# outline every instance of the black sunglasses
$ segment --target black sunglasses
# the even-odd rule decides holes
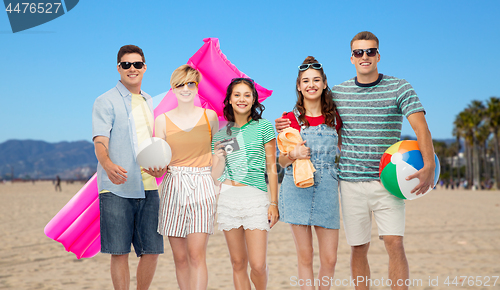
[[[322,68],[322,64],[318,63],[314,63],[310,64],[303,64],[299,66],[298,65],[299,71],[304,71],[308,69],[310,67],[314,68],[312,69],[316,69],[318,70]]]
[[[132,62],[134,63],[128,62],[121,62],[117,64],[121,66],[121,68],[126,70],[130,68],[132,65],[137,69],[142,69],[145,64],[144,62]]]
[[[352,51],[352,55],[357,58],[361,58],[364,54],[366,51],[367,56],[372,57],[376,55],[378,51],[378,49],[376,48],[370,48],[366,49],[356,49]]]

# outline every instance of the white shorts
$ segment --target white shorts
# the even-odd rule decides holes
[[[387,191],[379,181],[359,182],[354,182],[340,181],[340,187],[341,199],[343,222],[348,244],[352,246],[356,246],[365,244],[371,241],[372,213],[373,211],[378,228],[378,232],[380,237],[387,235],[404,236],[405,226],[405,205],[404,200],[394,196]]]
[[[217,208],[218,220],[218,229],[222,231],[227,231],[241,227],[246,230],[256,230],[254,229],[270,231],[270,228],[268,218],[269,198],[267,192],[258,189],[252,186],[234,186],[222,184]]]

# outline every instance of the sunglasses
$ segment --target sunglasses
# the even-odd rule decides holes
[[[253,84],[254,82],[254,80],[250,78],[246,78],[240,77],[238,78],[233,78],[231,81],[231,83],[238,81],[247,81]]]
[[[364,54],[366,51],[367,56],[372,57],[376,55],[378,51],[378,49],[376,48],[369,48],[367,49],[356,49],[352,51],[352,56],[356,57],[357,58],[361,58]]]
[[[304,71],[308,69],[310,67],[314,68],[312,69],[316,69],[318,70],[322,68],[322,64],[318,63],[314,63],[310,64],[303,64],[299,66],[298,65],[299,71]]]
[[[121,62],[117,64],[120,65],[122,69],[126,70],[129,69],[132,65],[137,69],[142,69],[145,64],[144,62],[132,62],[134,63],[128,62]]]
[[[175,88],[178,89],[182,89],[186,84],[188,88],[188,89],[193,90],[197,88],[198,84],[199,83],[195,81],[192,81],[188,82],[176,85]]]

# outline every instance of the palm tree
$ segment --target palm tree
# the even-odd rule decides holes
[[[482,176],[483,176],[485,180],[489,180],[491,178],[487,153],[488,145],[488,140],[491,134],[490,128],[487,124],[486,122],[483,122],[475,133],[477,140],[478,145],[482,161],[482,167],[478,162],[478,169],[482,171],[481,177]]]
[[[477,100],[473,100],[471,104],[466,109],[469,113],[469,117],[468,121],[470,122],[468,126],[472,129],[472,140],[473,176],[473,183],[475,188],[480,188],[480,177],[479,154],[478,150],[479,148],[478,142],[479,128],[483,122],[485,114],[485,107],[482,102]]]
[[[472,168],[471,148],[473,145],[473,130],[471,126],[471,116],[470,112],[466,109],[458,114],[454,122],[454,133],[458,138],[463,137],[464,141],[465,148],[464,149],[466,164],[465,178],[467,182],[467,187],[471,186]]]
[[[495,177],[497,188],[500,189],[500,155],[499,151],[500,143],[499,145],[500,126],[500,98],[496,97],[491,97],[487,102],[486,114],[487,122],[493,135],[494,140],[495,164]]]
[[[460,150],[460,147],[459,142],[453,142],[447,147],[445,155],[446,157],[447,155],[450,161],[449,168],[450,166],[450,182],[454,182],[456,180],[460,181],[460,167],[458,155]],[[454,178],[453,173],[453,161],[455,157],[456,155],[457,161],[457,179]]]
[[[460,184],[461,178],[460,171],[461,167],[460,156],[459,157],[461,146],[460,147],[460,142],[462,135],[462,129],[461,120],[458,115],[457,115],[455,120],[452,134],[456,137],[456,152],[455,150],[457,163],[456,162],[457,172],[457,179]]]
[[[496,143],[494,139],[495,138],[489,138],[488,142],[487,143],[487,152],[489,168],[490,172],[489,173],[491,185],[492,188],[495,187],[497,173],[496,175],[496,168],[495,164],[496,160],[495,153]]]
[[[444,178],[448,175],[446,174],[447,170],[446,166],[448,162],[448,156],[446,155],[447,151],[447,145],[445,142],[433,140],[433,144],[435,153],[440,159],[441,160],[440,165],[440,179]]]
[[[461,144],[459,143],[462,138],[465,140],[466,132],[464,116],[464,112],[460,112],[455,118],[453,131],[453,135],[457,137],[457,143]],[[465,177],[467,181],[468,180],[467,169],[469,165],[468,162],[468,158],[465,158],[466,164],[466,172],[465,170],[466,175]],[[467,153],[468,142],[464,142],[465,147],[464,150],[464,154],[468,154]],[[459,156],[457,153],[458,164],[460,164],[460,161]],[[459,169],[458,172],[458,178],[460,181],[460,171]],[[458,167],[460,170],[460,165],[458,165]]]

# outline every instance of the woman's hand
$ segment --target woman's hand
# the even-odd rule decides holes
[[[221,141],[219,141],[214,144],[214,154],[220,161],[225,162],[226,154],[227,154],[224,148],[226,147],[222,144],[221,145]]]
[[[157,167],[147,169],[143,168],[142,170],[150,175],[154,177],[159,178],[163,176],[167,170],[168,166],[163,167],[165,168],[155,168]]]
[[[271,203],[268,209],[268,218],[270,225],[271,228],[278,222],[279,218],[279,214],[277,202],[271,202]]]
[[[301,141],[303,142],[298,143],[292,151],[288,154],[290,158],[294,160],[297,159],[310,159],[310,148],[303,145],[307,142],[305,141]]]

